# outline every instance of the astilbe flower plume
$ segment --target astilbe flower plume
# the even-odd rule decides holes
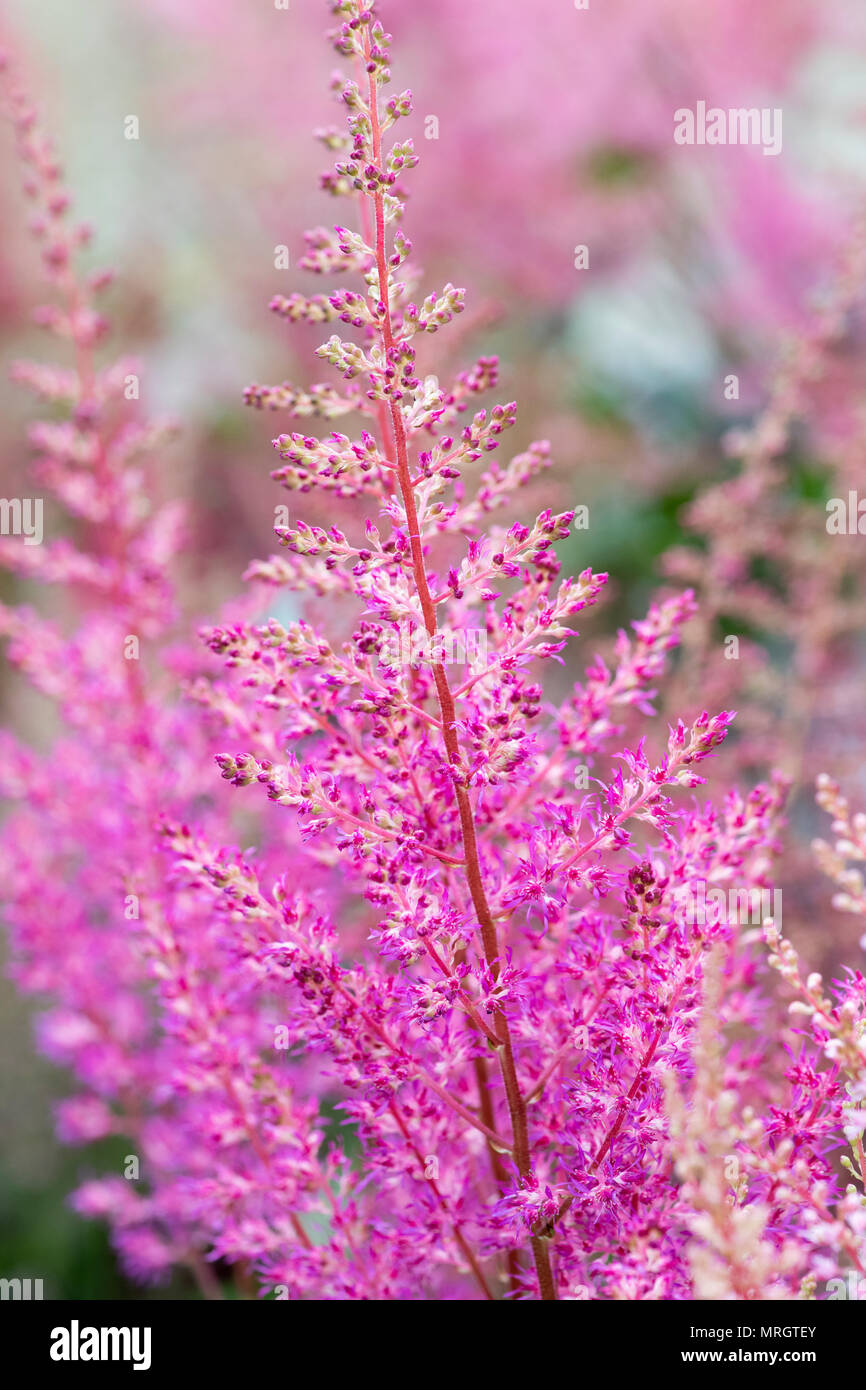
[[[72,1198],[78,1211],[109,1219],[124,1266],[138,1280],[161,1278],[175,1265],[190,1266],[206,1289],[215,1283],[203,1259],[222,1229],[223,1186],[241,1181],[244,1145],[262,1145],[262,1111],[286,1122],[288,1099],[270,1100],[266,1067],[259,1059],[259,998],[246,1005],[230,967],[231,943],[222,941],[187,889],[172,883],[162,817],[195,811],[200,823],[220,840],[232,837],[211,794],[213,743],[194,703],[177,701],[177,672],[194,673],[196,664],[170,647],[175,605],[166,567],[183,540],[178,504],[158,502],[156,454],[165,444],[165,430],[136,416],[138,369],[130,360],[98,361],[109,327],[95,304],[111,276],[83,272],[79,254],[90,238],[86,228],[67,225],[71,207],[58,160],[29,100],[9,73],[4,110],[12,122],[52,298],[35,316],[71,356],[71,365],[18,362],[12,374],[47,403],[48,419],[32,427],[36,479],[55,499],[76,537],[26,547],[18,536],[2,540],[2,560],[29,580],[64,589],[63,620],[54,622],[29,606],[0,606],[0,624],[11,664],[56,707],[55,734],[40,751],[3,732],[0,786],[8,804],[0,862],[14,978],[21,989],[51,1003],[36,1024],[42,1051],[74,1073],[79,1090],[59,1105],[58,1133],[71,1144],[123,1135],[141,1171],[139,1183],[112,1174],[86,1182]],[[301,1107],[291,1118],[294,1151],[315,1154],[321,1138]],[[240,1185],[232,1219],[245,1219]],[[238,1163],[213,1160],[226,1149]]]
[[[327,188],[360,199],[359,228],[317,229],[307,237],[306,268],[318,274],[354,271],[366,289],[275,299],[273,309],[294,321],[347,323],[356,337],[331,336],[317,353],[340,372],[345,387],[252,386],[250,404],[333,420],[354,413],[367,417],[358,436],[281,433],[273,442],[283,462],[273,476],[294,494],[319,487],[372,512],[361,535],[294,522],[276,529],[286,553],[251,566],[250,578],[356,602],[357,623],[340,645],[303,621],[217,628],[206,639],[231,670],[219,704],[239,733],[255,725],[258,739],[219,759],[224,777],[239,786],[258,783],[278,805],[296,809],[310,855],[339,873],[375,910],[361,964],[341,962],[343,928],[296,894],[297,871],[269,893],[247,861],[225,866],[183,835],[178,846],[190,871],[229,899],[226,911],[257,929],[260,959],[283,988],[292,1045],[321,1051],[348,1096],[342,1108],[358,1129],[366,1171],[367,1235],[358,1242],[367,1278],[388,1276],[388,1290],[412,1297],[421,1286],[442,1296],[464,1287],[460,1270],[489,1298],[506,1275],[512,1292],[553,1296],[592,1286],[587,1254],[607,1255],[596,1293],[622,1285],[652,1296],[683,1296],[689,1285],[664,1143],[661,1071],[689,1064],[688,1040],[706,948],[731,934],[725,923],[686,927],[679,906],[699,877],[764,881],[779,795],[759,788],[746,804],[733,794],[722,809],[678,807],[668,789],[701,785],[697,767],[723,741],[731,716],[724,711],[672,729],[664,752],[651,761],[642,740],[609,758],[619,707],[650,709],[651,687],[693,606],[688,595],[653,609],[632,640],[621,638],[615,672],[596,664],[560,710],[545,705],[535,663],[556,659],[570,636],[569,619],[597,598],[606,577],[588,572],[561,582],[554,544],[567,535],[573,514],[544,512],[529,524],[495,525],[491,516],[548,460],[543,441],[504,466],[482,463],[516,419],[514,402],[478,410],[472,397],[496,384],[496,363],[484,358],[445,388],[429,370],[427,339],[463,308],[464,292],[452,285],[417,302],[410,244],[400,226],[402,176],[417,163],[411,142],[384,138],[412,106],[409,92],[385,100],[389,39],[368,9],[338,4],[337,49],[356,69],[339,87],[350,130]],[[298,1256],[282,1252],[266,1265],[272,1282],[299,1288]],[[456,644],[469,658],[458,677],[450,660]]]
[[[70,422],[37,434],[43,476],[70,510],[92,522],[92,552],[45,548],[31,568],[83,592],[76,631],[66,636],[34,617],[3,613],[14,657],[73,727],[42,757],[9,743],[3,762],[4,789],[19,796],[2,863],[19,982],[54,1003],[41,1024],[42,1046],[76,1073],[82,1091],[60,1114],[64,1138],[126,1134],[142,1162],[141,1187],[113,1176],[88,1181],[74,1198],[79,1211],[108,1218],[128,1268],[144,1279],[186,1262],[212,1293],[214,1261],[281,1298],[694,1298],[720,1287],[716,1259],[700,1255],[702,1240],[724,1254],[728,1295],[747,1298],[775,1250],[777,1293],[792,1297],[853,1248],[849,1222],[812,1220],[836,1200],[828,1150],[844,1121],[835,1065],[822,1066],[816,1039],[788,1058],[776,1042],[758,941],[723,913],[695,914],[688,905],[707,883],[752,891],[771,886],[785,788],[776,782],[709,802],[698,790],[734,716],[726,709],[659,732],[652,722],[656,688],[695,604],[690,593],[662,601],[618,640],[613,670],[598,659],[558,706],[538,681],[575,633],[570,621],[602,594],[604,574],[561,578],[555,545],[568,535],[573,514],[547,512],[509,525],[498,516],[549,460],[544,441],[500,465],[492,457],[516,419],[515,403],[480,406],[497,381],[496,359],[484,357],[445,385],[434,375],[436,336],[463,309],[464,291],[450,284],[423,297],[402,225],[404,176],[418,163],[411,142],[389,134],[412,108],[409,92],[389,97],[389,37],[362,0],[338,0],[334,44],[352,70],[335,85],[348,117],[348,135],[326,135],[338,159],[324,186],[357,209],[357,224],[309,232],[304,267],[324,280],[348,273],[353,286],[275,298],[275,313],[334,330],[318,351],[342,382],[249,387],[250,405],[345,426],[326,435],[279,433],[275,478],[294,498],[321,489],[345,528],[309,525],[289,512],[275,531],[282,548],[247,571],[258,616],[207,628],[201,658],[170,646],[162,584],[171,515],[150,509],[151,489],[107,413],[112,373],[91,367],[92,310],[64,252],[45,259],[67,306],[42,317],[77,349],[72,376],[29,367],[20,374],[70,405]],[[737,1196],[747,1215],[726,1216],[718,1179],[702,1182],[701,1144],[712,1162],[730,1145],[752,1174]],[[29,110],[15,104],[24,153],[38,192],[57,182]],[[731,1031],[724,1057],[696,1027],[707,988],[717,1031]],[[252,790],[237,799],[211,771],[217,736],[222,778]],[[127,636],[139,636],[148,661],[124,661]]]
[[[700,615],[686,633],[683,681],[739,702],[739,762],[762,770],[775,763],[797,778],[812,759],[837,754],[832,735],[858,724],[859,670],[854,638],[862,626],[865,611],[857,582],[857,535],[834,534],[823,502],[797,478],[805,460],[821,478],[822,490],[847,497],[857,482],[863,429],[858,410],[859,390],[850,379],[861,350],[858,323],[866,258],[866,223],[860,218],[806,327],[788,335],[773,374],[766,404],[750,427],[728,430],[724,450],[735,462],[732,475],[703,488],[683,513],[688,533],[702,544],[675,548],[663,557],[666,574],[690,585],[700,596]],[[740,632],[738,660],[727,660],[720,637],[723,622]],[[818,717],[831,682],[836,692],[833,718],[822,728]],[[732,519],[745,517],[749,524],[732,524]]]
[[[792,829],[778,874],[786,899],[789,928],[817,965],[835,968],[856,944],[856,938],[827,930],[808,849],[811,785],[820,770],[843,776],[866,731],[862,712],[863,656],[860,639],[866,613],[860,581],[860,536],[846,514],[858,497],[863,435],[858,378],[862,370],[863,279],[866,268],[866,227],[861,216],[851,227],[847,246],[827,277],[828,283],[806,328],[787,336],[773,372],[766,403],[749,426],[726,431],[729,475],[702,488],[682,514],[690,544],[676,546],[662,558],[667,573],[697,593],[697,614],[683,632],[683,661],[668,694],[670,708],[686,714],[698,708],[695,691],[703,701],[737,704],[737,739],[726,751],[728,777],[765,777],[775,768],[789,778]],[[844,504],[846,519],[840,526],[837,511]]]

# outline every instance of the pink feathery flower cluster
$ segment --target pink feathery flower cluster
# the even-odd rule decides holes
[[[762,922],[778,965],[794,979],[773,913],[750,910],[771,900],[785,788],[779,780],[709,800],[701,789],[734,715],[725,709],[657,731],[653,701],[695,602],[690,592],[661,601],[557,703],[549,673],[607,580],[589,570],[563,579],[556,551],[575,515],[550,510],[514,523],[501,513],[550,460],[543,440],[501,464],[494,457],[516,420],[515,403],[480,404],[497,383],[497,360],[485,356],[448,381],[435,375],[437,335],[464,309],[464,289],[424,290],[402,222],[405,177],[419,161],[399,125],[413,107],[409,91],[390,95],[389,36],[364,0],[335,0],[334,46],[349,70],[336,85],[348,128],[324,137],[337,160],[324,185],[351,210],[338,226],[310,231],[303,266],[323,280],[322,293],[276,297],[276,314],[328,329],[317,355],[338,381],[249,387],[251,405],[336,427],[320,436],[290,429],[277,435],[275,480],[292,496],[276,528],[279,553],[251,565],[248,610],[206,630],[201,654],[176,650],[165,572],[180,539],[174,507],[158,506],[147,458],[160,439],[127,412],[128,365],[95,366],[93,349],[105,326],[91,304],[98,285],[79,276],[56,163],[23,97],[10,100],[57,304],[39,319],[74,348],[73,369],[26,365],[17,374],[52,403],[51,421],[34,428],[38,478],[80,525],[81,541],[5,549],[35,579],[65,586],[64,627],[22,609],[1,611],[12,660],[58,707],[58,731],[47,751],[5,740],[0,780],[17,805],[8,822],[1,870],[20,987],[51,1002],[39,1025],[41,1047],[76,1076],[79,1092],[60,1107],[60,1136],[81,1143],[113,1133],[129,1142],[123,1170],[86,1181],[73,1198],[79,1212],[107,1219],[125,1266],[142,1281],[186,1265],[208,1295],[227,1277],[277,1298],[348,1299],[796,1297],[863,1258],[858,1196],[839,1192],[830,1152],[855,1125],[839,1073],[856,1022],[851,1009],[807,996],[812,1031],[803,1037],[779,1017],[762,959]],[[325,529],[294,515],[294,500],[316,488],[328,494],[335,524]]]

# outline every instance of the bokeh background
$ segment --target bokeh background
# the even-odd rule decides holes
[[[457,367],[479,352],[501,354],[500,398],[521,402],[514,452],[536,437],[550,438],[558,468],[544,486],[563,506],[588,505],[591,524],[562,556],[568,566],[606,568],[613,578],[608,603],[586,628],[590,644],[641,613],[661,578],[660,556],[684,539],[683,511],[702,489],[726,476],[725,438],[758,411],[786,344],[802,335],[851,237],[866,194],[866,10],[854,0],[595,0],[582,12],[569,0],[385,0],[380,11],[395,39],[396,83],[416,96],[411,130],[423,162],[413,176],[406,228],[432,285],[449,280],[470,287],[469,306],[449,347]],[[164,491],[188,500],[190,525],[182,586],[189,629],[236,592],[247,561],[272,549],[271,419],[243,408],[246,383],[310,377],[310,330],[288,328],[266,311],[270,297],[299,287],[304,228],[342,216],[317,186],[328,157],[310,131],[342,121],[327,90],[336,55],[322,42],[325,0],[292,0],[286,11],[265,0],[4,0],[2,33],[55,135],[80,214],[95,226],[94,263],[112,266],[118,279],[109,301],[116,342],[141,359],[145,410],[177,419],[181,431],[164,460]],[[88,1171],[117,1155],[63,1150],[52,1135],[52,1105],[65,1093],[63,1076],[33,1053],[30,1010],[4,981],[0,987],[0,1273],[45,1276],[47,1297],[182,1297],[193,1292],[181,1282],[142,1294],[119,1276],[102,1231],[69,1212],[65,1195]],[[3,495],[22,495],[32,404],[8,384],[8,364],[42,346],[28,316],[40,297],[38,256],[26,232],[27,211],[4,131],[0,202],[5,230],[0,255],[0,432]],[[688,149],[673,142],[673,111],[702,101],[723,107],[781,107],[784,145],[778,158],[747,147]],[[787,481],[792,497],[820,493],[821,450],[837,437],[862,380],[863,334],[853,325],[846,354],[820,402]],[[23,702],[4,672],[2,693],[7,720],[36,728],[44,712]],[[27,587],[3,578],[2,597],[16,600]],[[275,270],[274,248],[288,246],[291,268]],[[739,400],[725,399],[724,380],[739,376]],[[589,248],[589,268],[574,268],[578,245]],[[130,115],[138,117],[139,139],[124,138]],[[849,757],[849,791],[863,777]]]

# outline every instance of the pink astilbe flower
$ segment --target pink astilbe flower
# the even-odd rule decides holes
[[[743,1115],[736,1112],[740,1098],[735,1071],[723,1062],[723,1038],[718,1025],[723,996],[720,961],[715,960],[715,970],[706,970],[704,998],[696,1041],[696,1064],[688,1107],[670,1076],[667,1089],[677,1172],[682,1181],[681,1196],[687,1209],[684,1221],[690,1235],[686,1248],[691,1272],[693,1296],[699,1299],[793,1299],[814,1288],[814,1277],[806,1261],[799,1229],[789,1230],[779,1214],[795,1196],[779,1183],[755,1185],[756,1174],[761,1176],[758,1154],[766,1152],[766,1135],[760,1118],[751,1111]],[[776,1149],[777,1170],[787,1176],[792,1164],[794,1143],[786,1138]],[[827,1175],[801,1162],[799,1169],[808,1188],[817,1193],[819,1180]]]
[[[848,800],[842,794],[839,785],[824,773],[817,780],[817,800],[820,807],[832,816],[832,829],[836,838],[832,846],[820,839],[813,840],[813,848],[820,867],[834,882],[839,890],[832,899],[832,906],[840,911],[866,916],[866,888],[862,869],[854,866],[866,863],[866,814],[857,811],[852,817]]]
[[[14,976],[21,988],[53,1002],[36,1026],[42,1050],[72,1071],[83,1091],[59,1106],[58,1133],[71,1143],[124,1134],[141,1169],[141,1182],[115,1180],[124,1201],[106,1210],[126,1265],[142,1278],[162,1275],[178,1262],[196,1266],[212,1241],[195,1183],[200,1172],[214,1173],[207,1153],[246,1131],[253,1075],[238,1056],[257,1039],[257,1006],[245,1015],[235,986],[217,959],[222,948],[186,891],[174,892],[156,823],[166,812],[183,817],[193,805],[208,827],[214,824],[206,767],[212,752],[206,725],[176,700],[165,647],[174,613],[165,565],[182,540],[176,504],[156,505],[152,454],[162,443],[161,431],[136,419],[124,387],[137,380],[131,362],[98,363],[94,351],[108,328],[93,302],[108,277],[84,275],[77,262],[84,232],[66,227],[68,203],[57,162],[27,99],[14,88],[7,103],[17,136],[54,301],[37,318],[73,352],[72,368],[19,363],[13,374],[51,404],[52,418],[32,429],[38,480],[76,521],[82,548],[64,539],[28,547],[21,537],[3,538],[2,559],[29,579],[65,588],[65,621],[53,623],[30,608],[2,606],[0,620],[10,660],[58,709],[50,746],[39,754],[4,734],[1,784],[12,808],[4,827],[2,858],[5,916],[10,929]],[[305,1139],[303,1120],[295,1119],[293,1148],[319,1145],[318,1130]],[[260,1081],[253,1108],[269,1104]]]
[[[762,1115],[744,1104],[742,1081],[720,1047],[718,1016],[724,1013],[724,984],[719,966],[708,978],[689,1107],[671,1080],[668,1084],[668,1105],[673,1121],[673,1143],[691,1215],[686,1218],[692,1234],[688,1247],[696,1297],[766,1299],[844,1295],[850,1271],[866,1271],[866,1159],[862,1142],[866,1125],[866,982],[861,971],[848,970],[827,992],[820,972],[804,974],[798,953],[775,921],[767,919],[762,932],[770,949],[769,961],[794,997],[788,1006],[792,1028],[776,1025],[782,1038],[788,1031],[791,1062],[785,1074],[792,1090],[788,1104],[771,1104]],[[817,860],[842,891],[832,900],[840,911],[864,912],[862,875],[845,862],[866,857],[861,814],[853,817],[837,784],[825,775],[818,779],[818,803],[833,816],[834,846],[815,841]],[[829,1156],[842,1142],[851,1148],[838,1161],[853,1180],[840,1192]]]
[[[662,1071],[689,1064],[688,1040],[706,946],[732,937],[729,923],[688,924],[680,904],[697,881],[714,875],[763,882],[780,798],[761,791],[718,812],[680,807],[667,789],[694,789],[704,781],[697,769],[726,736],[728,712],[675,726],[661,755],[648,756],[644,740],[610,757],[617,706],[651,711],[652,684],[692,607],[686,598],[654,608],[632,642],[622,635],[614,673],[597,664],[559,712],[546,706],[531,665],[557,658],[573,632],[568,620],[598,597],[605,575],[560,580],[554,544],[567,535],[573,514],[544,512],[530,524],[494,525],[487,516],[547,460],[543,443],[504,466],[484,462],[516,419],[514,403],[478,409],[472,397],[495,384],[495,364],[487,358],[448,387],[429,371],[425,340],[463,310],[464,292],[452,285],[417,302],[410,246],[399,227],[402,176],[417,162],[411,142],[383,138],[412,107],[409,92],[386,100],[387,39],[379,23],[357,3],[345,3],[335,44],[360,75],[340,84],[350,134],[329,186],[336,195],[360,194],[360,227],[310,233],[305,267],[318,274],[353,270],[367,290],[282,299],[273,307],[292,318],[348,324],[357,337],[331,336],[317,352],[343,376],[344,388],[251,387],[249,403],[332,420],[356,412],[367,418],[359,435],[282,433],[273,442],[284,463],[273,476],[293,494],[319,487],[369,514],[357,536],[296,521],[276,529],[286,553],[251,567],[250,578],[356,602],[339,644],[305,621],[239,624],[205,634],[231,673],[214,698],[245,748],[218,758],[224,777],[239,787],[258,783],[276,805],[295,809],[310,852],[361,891],[375,912],[362,966],[339,960],[336,926],[297,898],[297,872],[270,891],[248,861],[227,862],[180,832],[174,842],[189,872],[229,899],[225,908],[260,940],[250,955],[282,980],[288,1032],[296,1048],[321,1050],[350,1098],[342,1103],[362,1139],[370,1229],[386,1229],[391,1286],[412,1297],[423,1257],[427,1280],[461,1266],[490,1297],[506,1272],[512,1292],[551,1296],[587,1282],[587,1250],[608,1254],[605,1281],[628,1280],[646,1296],[684,1296],[689,1286],[665,1160]],[[664,1258],[650,1270],[628,1246],[633,1226],[657,1230]],[[312,1262],[283,1254],[265,1266],[269,1280],[294,1287]],[[375,1192],[388,1193],[387,1211],[377,1209]]]
[[[855,1269],[861,1277],[866,1275],[866,1155],[863,1138],[866,1131],[866,980],[861,970],[848,969],[828,989],[819,971],[804,972],[798,952],[773,923],[766,924],[765,935],[771,950],[770,961],[795,997],[788,1007],[793,1017],[803,1023],[816,1071],[821,1058],[827,1075],[838,1080],[834,1098],[834,1140],[849,1147],[839,1162],[852,1178],[843,1194],[836,1194],[830,1184],[808,1185],[803,1173],[799,1186],[790,1172],[781,1174],[777,1187],[784,1197],[792,1192],[803,1201],[809,1220],[803,1223],[803,1237],[824,1250],[815,1272],[839,1288],[848,1272]],[[822,868],[841,890],[833,897],[833,905],[842,912],[866,913],[862,874],[845,861],[862,862],[866,855],[866,820],[861,812],[853,816],[838,784],[824,774],[818,778],[817,801],[833,817],[834,846],[816,840],[815,853]],[[818,1118],[820,1108],[817,1100],[808,1117],[813,1125]]]
[[[776,767],[791,780],[795,797],[790,840],[778,876],[788,904],[788,925],[818,966],[835,969],[857,942],[827,933],[808,845],[811,783],[822,768],[841,776],[864,737],[862,631],[866,613],[860,580],[862,536],[857,531],[863,433],[859,407],[862,348],[859,331],[866,252],[866,231],[862,219],[853,226],[850,241],[807,328],[784,343],[765,406],[748,428],[729,431],[725,442],[731,458],[728,476],[701,489],[682,514],[693,544],[677,546],[663,557],[664,569],[698,596],[697,612],[683,632],[683,660],[669,696],[671,709],[689,714],[707,701],[737,705],[737,737],[728,751],[729,775],[763,779]]]
[[[324,185],[349,206],[339,226],[309,232],[304,267],[321,278],[321,294],[278,296],[271,307],[285,319],[329,327],[317,354],[342,380],[248,388],[251,406],[326,421],[324,438],[296,429],[277,434],[275,479],[292,498],[322,491],[335,524],[312,526],[288,508],[276,529],[280,552],[249,567],[252,598],[204,630],[201,652],[178,651],[169,632],[167,562],[178,542],[173,510],[160,510],[137,456],[154,441],[147,428],[114,420],[117,370],[93,365],[98,320],[65,238],[51,230],[46,262],[61,303],[40,317],[76,350],[72,370],[26,366],[18,375],[69,408],[35,432],[40,475],[68,510],[90,522],[87,547],[34,547],[27,573],[67,586],[67,627],[4,609],[12,657],[70,726],[43,755],[8,740],[1,774],[13,811],[2,864],[17,980],[52,1004],[37,1026],[41,1045],[80,1085],[58,1114],[60,1136],[75,1142],[125,1135],[142,1171],[88,1179],[72,1199],[78,1212],[108,1221],[128,1271],[144,1283],[187,1265],[210,1296],[228,1271],[272,1296],[312,1299],[633,1298],[749,1297],[764,1277],[792,1298],[856,1243],[828,1155],[847,1122],[833,1048],[780,1031],[759,958],[760,934],[708,893],[761,896],[772,891],[785,789],[780,779],[708,800],[701,791],[734,717],[726,708],[658,729],[653,713],[668,659],[696,608],[691,593],[660,602],[563,694],[562,656],[578,614],[600,600],[606,575],[561,576],[556,546],[569,535],[574,513],[550,509],[518,522],[499,515],[550,460],[543,440],[501,465],[494,456],[517,418],[515,403],[480,404],[497,383],[497,361],[486,356],[449,381],[436,376],[438,335],[464,308],[465,290],[450,283],[426,295],[401,225],[403,179],[418,161],[399,124],[413,108],[410,92],[389,96],[389,37],[363,0],[336,0],[334,44],[352,71],[334,84],[348,115],[348,135],[327,135],[338,161]],[[37,196],[48,203],[58,176],[28,105],[13,97],[13,113]],[[733,1150],[750,1176],[733,1215],[700,1164]],[[708,999],[725,1052],[697,1024]]]

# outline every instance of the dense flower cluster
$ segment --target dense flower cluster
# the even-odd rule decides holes
[[[348,71],[335,83],[348,131],[324,133],[336,160],[323,185],[349,209],[339,226],[310,231],[303,263],[327,288],[273,299],[273,312],[330,334],[316,352],[338,381],[249,386],[247,403],[298,421],[323,420],[321,436],[289,428],[275,436],[275,480],[291,497],[276,531],[280,551],[249,566],[250,596],[202,632],[201,651],[175,645],[166,569],[181,540],[176,509],[159,505],[148,459],[161,437],[129,413],[131,364],[95,367],[93,349],[106,328],[92,301],[103,282],[80,276],[57,164],[25,99],[9,97],[55,302],[39,320],[75,350],[71,370],[24,363],[16,375],[51,403],[50,419],[33,429],[38,479],[80,524],[81,543],[4,544],[3,556],[67,596],[63,625],[21,610],[0,611],[12,661],[57,705],[62,732],[40,753],[6,737],[0,779],[17,806],[7,824],[1,872],[20,987],[52,1001],[39,1023],[42,1048],[76,1075],[81,1090],[61,1107],[59,1133],[73,1143],[122,1134],[135,1165],[86,1182],[73,1198],[79,1212],[108,1219],[125,1266],[144,1281],[186,1264],[210,1296],[231,1273],[266,1296],[330,1299],[583,1299],[798,1298],[861,1261],[865,1215],[856,1189],[841,1190],[832,1150],[847,1138],[863,1181],[863,977],[853,975],[829,1000],[817,975],[806,979],[770,911],[787,786],[775,776],[746,791],[712,787],[734,713],[722,707],[659,727],[654,712],[670,658],[697,609],[692,591],[660,599],[557,704],[552,693],[576,616],[599,600],[606,575],[562,576],[556,546],[570,535],[574,512],[549,509],[514,523],[502,514],[550,461],[544,440],[499,463],[516,403],[481,404],[499,374],[490,356],[445,379],[436,335],[463,311],[465,292],[451,284],[426,293],[401,223],[405,176],[418,161],[399,124],[413,109],[409,91],[390,96],[389,37],[365,0],[335,0],[333,42]],[[852,910],[862,910],[863,829],[831,783],[821,789],[840,841],[818,851]],[[309,525],[294,504],[316,488],[326,494],[334,525]],[[763,938],[773,966],[798,996],[793,1014],[776,1001]]]

